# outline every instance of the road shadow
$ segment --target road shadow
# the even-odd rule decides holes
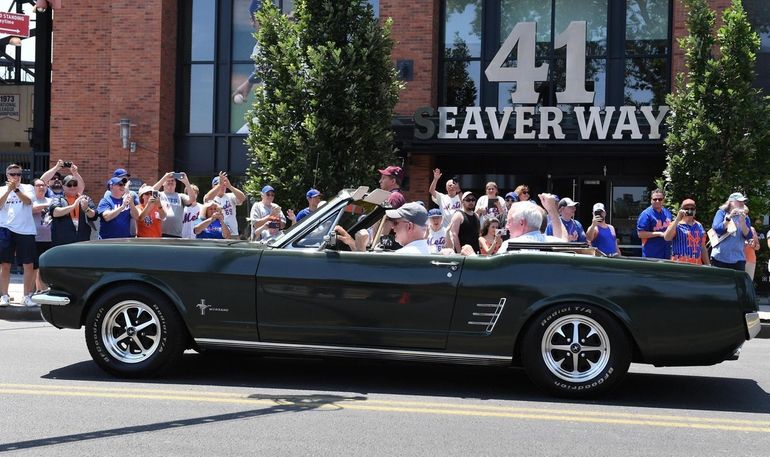
[[[258,418],[283,413],[294,413],[320,409],[324,407],[332,407],[325,410],[341,409],[344,402],[362,400],[366,398],[335,395],[292,395],[288,396],[274,395],[253,395],[248,397],[257,400],[267,400],[272,403],[262,408],[238,412],[159,422],[148,424],[114,428],[80,433],[47,437],[41,439],[4,443],[0,443],[0,452],[15,451],[56,445],[66,443],[72,443],[106,438],[118,436],[123,437],[128,435],[172,429]]]
[[[504,400],[606,405],[755,413],[770,413],[770,395],[751,379],[663,374],[629,373],[618,389],[598,399],[580,400],[561,400],[544,393],[532,384],[522,369],[516,368],[453,366],[448,365],[338,359],[284,358],[220,353],[210,354],[186,353],[178,369],[163,378],[134,380],[116,378],[102,371],[90,360],[52,370],[42,378],[129,384],[150,382],[163,385],[194,385],[345,392],[367,395],[372,393],[433,397],[449,397],[486,400]]]

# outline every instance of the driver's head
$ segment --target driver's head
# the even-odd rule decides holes
[[[428,220],[428,214],[425,207],[416,202],[412,202],[402,205],[399,209],[386,210],[386,216],[391,220],[396,240],[400,245],[404,246],[416,240],[424,239]]]

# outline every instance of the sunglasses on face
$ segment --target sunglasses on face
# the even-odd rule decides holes
[[[466,202],[474,202],[477,200],[474,198],[467,198],[463,200]]]
[[[66,187],[77,187],[78,183],[77,181],[72,181],[67,184],[66,183]]]
[[[269,197],[272,197],[276,194],[273,192],[267,192],[265,195]]]
[[[523,194],[529,194],[529,191],[527,190],[520,192]]]
[[[652,201],[663,201],[663,198],[652,198]]]
[[[33,186],[38,187],[44,187],[47,185],[43,184],[36,184]]]
[[[17,177],[19,177],[23,175],[20,173],[7,173],[8,176]]]
[[[511,198],[505,198],[505,201],[509,202],[513,202],[514,200]]]

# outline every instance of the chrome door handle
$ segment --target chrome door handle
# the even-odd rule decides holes
[[[448,267],[453,271],[457,270],[458,266],[459,266],[459,262],[453,261],[441,262],[443,261],[432,260],[430,263],[435,266],[444,267]]]

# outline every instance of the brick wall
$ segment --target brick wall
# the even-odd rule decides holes
[[[114,169],[120,167],[130,168],[132,175],[152,182],[173,167],[174,140],[177,21],[177,0],[153,0],[142,2],[98,2],[94,0],[68,0],[64,8],[55,11],[53,30],[53,67],[51,105],[51,163],[61,158],[75,162],[86,182],[86,190],[95,200],[100,196],[106,180]],[[122,118],[129,118],[134,125],[131,140],[137,142],[138,150],[129,157],[129,151],[122,148],[116,123]]]
[[[438,58],[437,53],[439,26],[439,0],[380,0],[380,14],[382,18],[389,17],[393,19],[392,35],[396,42],[393,53],[394,64],[396,60],[413,60],[413,80],[405,82],[407,87],[401,92],[399,102],[396,107],[396,113],[400,115],[412,115],[417,108],[425,106],[436,106],[437,92],[436,86]]]
[[[679,44],[679,39],[687,35],[687,12],[684,7],[681,0],[674,0],[672,21],[673,25],[673,43],[672,66],[672,85],[675,80],[675,76],[679,73],[686,71],[684,53]],[[721,23],[722,12],[731,5],[731,0],[710,0],[709,3],[711,8],[716,11],[717,28]]]

